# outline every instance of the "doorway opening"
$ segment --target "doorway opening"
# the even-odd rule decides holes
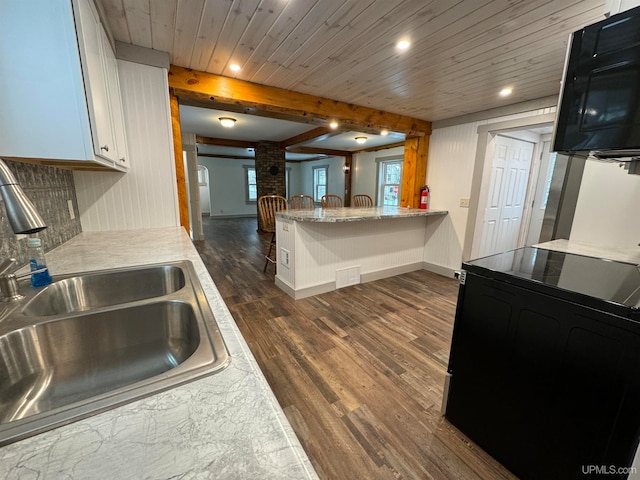
[[[472,201],[468,219],[463,255],[464,259],[477,258],[537,243],[540,237],[555,158],[550,151],[552,130],[555,113],[480,126],[471,196]]]

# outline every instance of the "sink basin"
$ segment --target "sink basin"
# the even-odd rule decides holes
[[[137,301],[169,294],[185,287],[185,279],[183,271],[180,267],[172,265],[156,265],[134,269],[87,273],[60,280],[46,287],[28,302],[23,311],[25,315],[42,316],[56,315],[83,311],[112,305]]]
[[[35,289],[14,307],[0,313],[0,446],[219,371],[228,365],[230,357],[191,263],[187,261],[56,277],[56,281],[47,287]]]

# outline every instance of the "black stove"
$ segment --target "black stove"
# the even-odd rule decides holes
[[[463,263],[463,269],[480,275],[520,286],[614,314],[640,321],[640,266],[633,264],[531,247],[525,247]]]

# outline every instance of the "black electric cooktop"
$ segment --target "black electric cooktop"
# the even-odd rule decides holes
[[[500,280],[605,311],[619,315],[640,320],[640,269],[638,265],[531,247],[525,247],[463,263],[463,269],[483,276]]]

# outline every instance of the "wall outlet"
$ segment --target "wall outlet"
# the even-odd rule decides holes
[[[470,199],[468,198],[460,198],[460,204],[459,202],[460,207],[468,208],[469,206]]]
[[[68,200],[67,202],[70,218],[71,220],[75,219],[75,214],[72,200]]]
[[[283,231],[289,231],[289,224],[285,222],[283,222]]]
[[[289,268],[290,264],[290,254],[289,250],[285,249],[286,248],[281,247],[280,252],[279,259],[280,257],[280,263],[284,266],[288,268]]]

